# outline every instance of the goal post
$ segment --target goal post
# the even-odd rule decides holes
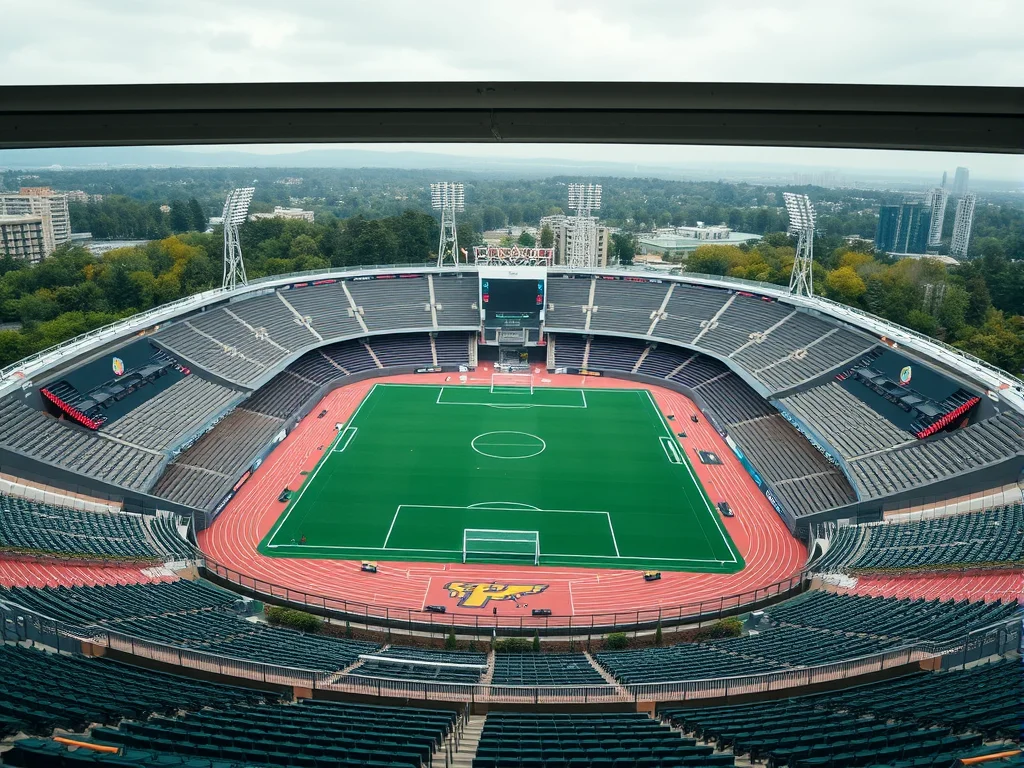
[[[500,392],[509,392],[527,394],[533,394],[533,375],[530,373],[496,373],[491,374],[491,393]]]
[[[540,551],[539,532],[501,529],[464,529],[463,546],[463,564],[476,559],[492,560],[496,559],[512,562],[529,562],[535,565],[539,565]]]

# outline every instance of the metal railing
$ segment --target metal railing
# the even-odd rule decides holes
[[[943,658],[951,667],[969,662],[968,651],[1006,653],[1020,647],[1021,623],[1017,618],[966,632],[963,637],[949,642],[920,641],[873,654],[829,663],[797,667],[747,675],[633,684],[608,684],[557,686],[519,686],[473,683],[451,683],[344,675],[336,671],[311,670],[263,663],[141,639],[110,630],[76,629],[56,623],[55,630],[60,636],[172,666],[273,685],[352,694],[456,702],[528,703],[617,703],[643,701],[680,701],[715,699],[793,689],[854,678],[931,659]]]
[[[455,629],[459,634],[490,638],[493,632],[503,635],[532,635],[535,631],[546,636],[580,636],[617,631],[635,631],[711,621],[772,603],[800,592],[805,580],[801,573],[770,585],[745,592],[671,607],[565,616],[506,616],[453,611],[440,614],[413,608],[393,608],[311,593],[242,574],[207,557],[199,564],[206,578],[222,584],[230,584],[233,590],[263,601],[301,609],[318,615],[378,627],[442,633]]]

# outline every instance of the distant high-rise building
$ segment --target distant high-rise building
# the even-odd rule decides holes
[[[22,187],[18,193],[0,193],[0,216],[39,216],[42,220],[45,246],[45,255],[49,255],[55,248],[71,240],[71,229],[67,194],[57,193],[47,187]]]
[[[937,187],[932,190],[930,202],[931,207],[930,220],[930,226],[927,243],[928,248],[938,248],[941,244],[945,213],[948,196],[947,191],[942,187]]]
[[[976,195],[972,193],[967,193],[958,201],[950,249],[951,256],[961,259],[966,257],[969,243],[976,201]]]
[[[555,265],[565,265],[569,263],[569,257],[576,232],[573,222],[573,216],[553,215],[540,218],[539,226],[540,230],[547,226],[552,230],[554,237]],[[592,229],[590,235],[593,239],[592,245],[596,259],[596,266],[603,267],[608,265],[608,248],[611,235],[613,231],[618,231],[597,223]]]
[[[37,215],[0,215],[0,254],[31,263],[38,263],[48,254],[44,233],[44,217]]]
[[[947,172],[943,171],[942,177],[941,186],[944,190],[946,188],[947,180]]]
[[[952,189],[952,195],[958,197],[965,195],[968,191],[969,181],[969,169],[965,167],[956,167]]]
[[[882,205],[880,211],[878,225],[875,238],[875,249],[884,252],[890,252],[894,251],[899,229],[901,206],[895,205]]]
[[[931,204],[922,202],[905,202],[898,206],[882,206],[879,217],[879,223],[876,233],[875,246],[878,250],[891,253],[924,253],[927,248],[931,226]]]

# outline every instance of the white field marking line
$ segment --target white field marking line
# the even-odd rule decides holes
[[[388,541],[393,530],[394,525],[397,520],[401,507],[400,505],[396,510],[390,525],[385,539],[383,544],[382,549],[387,549]]]
[[[532,403],[503,403],[471,402],[444,400],[443,393],[446,387],[441,386],[435,405],[449,405],[478,406],[502,408],[551,408],[574,409],[587,409],[587,403],[585,393],[582,389],[558,388],[552,388],[552,391],[574,391],[580,393],[582,405]],[[380,386],[407,387],[423,387],[431,385],[409,384],[384,384]],[[483,390],[488,387],[474,386],[467,386],[459,388]],[[529,392],[518,392],[514,394],[530,394]],[[613,390],[617,391],[632,391],[630,390]]]
[[[579,389],[578,391],[580,392],[582,399],[583,403],[582,407],[585,409],[588,408],[586,397],[584,389]]]
[[[480,434],[473,438],[471,442],[471,448],[477,453],[486,457],[504,460],[512,460],[532,458],[541,454],[546,450],[546,443],[543,439],[529,433],[514,431],[506,431],[500,430]],[[501,456],[486,452],[477,447],[476,441],[484,437],[499,434],[519,435],[532,438],[540,442],[540,449],[533,453],[521,456]],[[484,448],[497,447],[501,447],[536,448],[536,444],[526,443],[485,443]]]
[[[610,515],[610,513],[606,512],[607,519],[611,535],[616,557],[620,557],[619,549],[617,545],[614,529]]]
[[[421,603],[421,610],[425,610],[426,601],[430,594],[430,590],[432,583],[433,576],[429,576],[423,599]]]
[[[687,456],[683,463],[691,479],[700,492],[708,513],[714,522],[724,542],[732,555],[732,561],[723,561],[719,560],[713,561],[723,563],[730,562],[734,564],[738,563],[738,554],[724,530],[717,514],[713,510],[702,483],[696,478]],[[668,427],[665,420],[658,407],[649,389],[640,390],[645,392],[652,407],[657,415],[662,427],[671,438],[672,432]]]
[[[678,464],[682,463],[679,454],[677,445],[671,439],[664,437],[659,437],[659,439],[668,459],[671,464]]]
[[[572,583],[570,580],[568,583],[568,590],[570,599],[570,603],[571,615],[575,615],[574,601],[572,589]]]
[[[344,452],[352,440],[356,435],[358,428],[354,427],[346,427],[341,431],[343,435],[347,435],[347,439],[345,440],[344,444],[339,446],[336,441],[331,451],[331,454]]]
[[[301,501],[305,492],[313,483],[317,475],[326,462],[328,456],[332,454],[334,446],[341,438],[345,431],[340,431],[332,442],[331,449],[322,456],[311,476],[307,477],[294,504],[290,504],[284,515],[275,525],[267,545],[268,548],[275,548],[280,545],[273,544],[274,539]],[[370,399],[380,384],[374,384],[363,398],[356,410],[348,419],[348,425],[352,424],[365,403]]]
[[[484,502],[468,505],[467,509],[473,509],[480,508],[493,509],[502,506],[513,509],[521,509],[533,511],[543,511],[539,508],[525,503],[504,501],[495,501],[493,502]]]

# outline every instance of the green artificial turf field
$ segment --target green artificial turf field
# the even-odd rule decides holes
[[[541,564],[573,566],[728,572],[740,571],[744,564],[677,440],[647,390],[524,388],[503,388],[377,384],[347,422],[259,546],[261,553],[274,556],[355,559],[462,562],[466,531],[490,531],[469,536],[472,562],[532,563],[538,541]]]

